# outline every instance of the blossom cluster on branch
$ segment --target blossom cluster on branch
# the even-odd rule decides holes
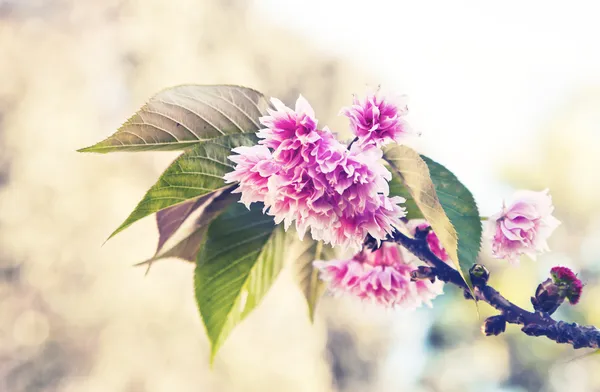
[[[318,129],[313,109],[301,95],[297,100],[295,110],[290,109],[277,99],[272,99],[275,110],[269,109],[269,116],[261,117],[260,121],[266,127],[256,134],[262,139],[258,145],[233,149],[239,155],[229,158],[238,164],[235,169],[224,177],[227,182],[239,182],[239,187],[232,192],[242,194],[241,201],[247,205],[253,202],[264,202],[266,214],[273,215],[276,223],[284,222],[286,230],[294,221],[301,238],[309,228],[313,238],[335,246],[348,247],[359,251],[367,234],[382,241],[400,225],[406,211],[399,205],[405,200],[400,197],[388,197],[391,174],[381,163],[382,151],[377,146],[386,142],[390,134],[397,138],[403,131],[401,112],[382,105],[382,113],[375,117],[385,122],[385,137],[378,137],[376,125],[371,131],[364,131],[362,140],[349,149],[338,141],[328,128]],[[362,124],[374,118],[367,119],[353,112],[352,118]]]
[[[564,302],[576,304],[582,295],[583,283],[569,268],[557,266],[551,270],[550,277],[538,285],[532,298],[533,313],[512,304],[488,283],[489,272],[477,262],[482,240],[489,242],[492,256],[516,265],[523,254],[533,258],[549,249],[547,240],[558,225],[549,191],[520,190],[488,219],[481,217],[472,193],[448,168],[408,147],[408,135],[416,134],[407,123],[408,108],[402,96],[390,99],[377,90],[341,109],[339,113],[348,119],[353,141],[343,144],[327,126],[320,126],[312,106],[300,95],[293,110],[275,97],[270,100],[254,89],[230,85],[180,85],[159,92],[107,139],[78,151],[103,153],[120,151],[177,150],[182,151],[111,237],[141,219],[155,212],[159,238],[155,256],[137,265],[150,265],[156,260],[174,257],[194,262],[194,295],[211,344],[211,360],[230,333],[262,300],[283,268],[283,257],[290,257],[312,317],[324,283],[333,294],[350,296],[386,308],[414,309],[431,303],[450,284],[460,287],[467,299],[487,302],[500,312],[484,322],[483,333],[493,335],[503,332],[507,323],[519,324],[526,335],[543,336],[576,347],[599,347],[600,330],[553,320],[551,316]]]
[[[332,292],[344,293],[388,307],[414,308],[424,304],[431,306],[431,300],[443,292],[442,281],[411,280],[411,272],[418,267],[419,259],[391,240],[395,231],[402,231],[413,235],[418,230],[430,229],[428,222],[421,219],[405,220],[406,210],[398,204],[406,201],[399,196],[389,197],[390,172],[381,162],[383,146],[390,143],[401,143],[409,128],[405,118],[409,110],[402,100],[390,101],[376,92],[361,100],[355,97],[352,105],[340,111],[349,121],[355,140],[348,147],[339,142],[326,126],[319,130],[313,109],[304,97],[299,96],[294,111],[273,97],[273,109],[268,109],[269,115],[259,118],[264,127],[257,134],[261,139],[258,145],[233,149],[236,154],[229,158],[237,164],[235,170],[225,175],[227,183],[239,183],[233,193],[241,193],[241,202],[247,206],[254,202],[262,202],[266,213],[273,216],[276,223],[284,222],[286,230],[294,221],[301,238],[309,230],[314,240],[356,250],[351,259],[325,261],[317,260],[314,264]],[[538,192],[523,190],[515,193],[511,202],[488,219],[486,231],[495,258],[505,259],[516,265],[522,253],[534,258],[538,254],[548,250],[547,239],[560,223],[552,214],[554,209],[548,190]],[[427,243],[438,258],[453,265],[434,231],[428,230]],[[364,246],[367,237],[379,243],[375,250]]]

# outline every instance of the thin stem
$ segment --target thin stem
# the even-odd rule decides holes
[[[347,148],[349,150],[350,150],[353,144],[358,141],[358,137],[355,137],[349,144]]]

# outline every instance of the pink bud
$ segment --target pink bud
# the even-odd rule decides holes
[[[582,293],[583,285],[580,279],[568,267],[557,266],[552,268],[550,272],[553,280],[555,284],[559,286],[560,288],[564,287],[566,291],[565,296],[573,306],[578,303]]]

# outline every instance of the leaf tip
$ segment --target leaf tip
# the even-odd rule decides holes
[[[209,366],[212,371],[213,367],[214,369],[215,359],[220,347],[221,346],[216,343],[218,342],[211,342],[211,348],[209,360]]]
[[[112,238],[116,235],[118,231],[113,232],[103,243],[102,246],[103,246]]]
[[[96,147],[96,145],[91,145],[93,146],[90,146],[82,148],[76,150],[76,152],[85,153],[102,153]]]
[[[103,242],[102,246],[103,246],[111,239],[117,234],[125,228],[125,227],[122,226],[117,229]]]
[[[140,262],[136,263],[131,266],[136,267],[140,267],[146,265],[146,270],[144,274],[144,277],[148,276],[150,269],[152,265],[155,260],[154,258],[150,258],[150,259]]]

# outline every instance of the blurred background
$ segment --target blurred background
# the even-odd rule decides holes
[[[147,218],[102,246],[109,233],[122,221],[177,153],[79,154],[74,151],[105,138],[159,89],[176,84],[242,84],[292,103],[300,92],[315,106],[320,122],[340,131],[348,125],[336,112],[367,86],[381,84],[384,90],[401,92],[410,96],[410,122],[422,135],[413,145],[454,171],[473,192],[484,216],[496,211],[515,188],[550,189],[562,224],[551,239],[552,252],[534,262],[524,257],[518,269],[483,255],[495,285],[517,304],[529,308],[529,297],[555,264],[576,268],[587,285],[579,306],[560,309],[557,318],[600,326],[600,309],[594,299],[600,297],[600,179],[600,65],[598,7],[596,1],[453,1],[181,0],[0,0],[0,391],[120,392],[253,391],[486,391],[600,391],[600,355],[573,360],[587,351],[524,335],[513,325],[500,337],[483,337],[474,307],[452,286],[433,305],[411,313],[379,310],[353,301],[326,297],[319,306],[315,323],[310,325],[301,295],[285,272],[262,304],[231,336],[218,355],[212,371],[208,364],[208,342],[194,303],[192,283],[193,266],[177,261],[158,262],[148,275],[131,265],[152,255],[158,240],[153,218]],[[494,313],[482,304],[482,317]]]

